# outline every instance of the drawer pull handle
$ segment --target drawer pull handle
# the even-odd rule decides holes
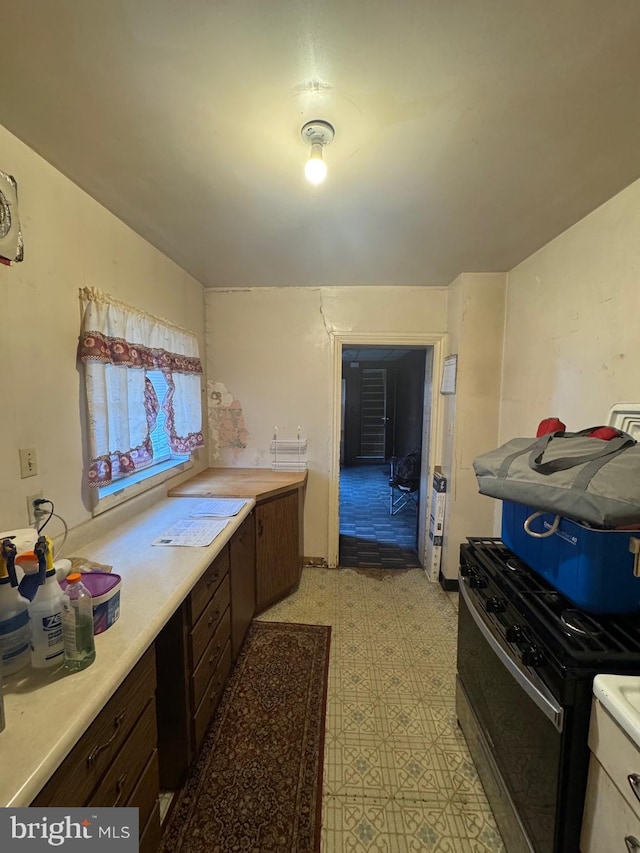
[[[219,642],[215,650],[211,655],[208,662],[210,666],[211,665],[217,660],[219,649],[220,651],[221,643]]]
[[[112,807],[116,807],[119,802],[123,792],[128,772],[126,769],[121,775],[116,782],[115,788],[117,793],[117,795]]]
[[[637,853],[637,851],[640,851],[640,842],[636,837],[629,835],[625,836],[625,841],[628,853]]]
[[[640,774],[632,773],[627,776],[631,788],[637,799],[640,801]]]
[[[262,519],[258,520],[257,530],[257,534],[258,536],[262,536],[263,532],[263,524]]]
[[[207,623],[210,628],[218,618],[219,614],[219,609],[217,609],[210,617]]]
[[[208,578],[206,582],[206,586],[209,587],[217,580],[219,575],[219,571],[217,569],[214,574]]]
[[[104,743],[95,746],[89,755],[86,760],[87,767],[91,768],[95,762],[99,754],[110,746],[118,735],[122,723],[126,714],[126,708],[115,718],[114,723],[115,730],[109,739]]]

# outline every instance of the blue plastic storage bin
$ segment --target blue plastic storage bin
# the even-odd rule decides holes
[[[606,531],[597,529],[563,518],[554,534],[548,538],[538,539],[528,535],[523,526],[526,519],[536,512],[535,508],[504,501],[502,516],[502,539],[507,547],[556,589],[585,611],[600,614],[640,613],[640,578],[633,575],[634,557],[629,548],[631,537],[640,538],[640,531]],[[554,514],[544,514],[530,524],[533,532],[547,532],[554,522]]]

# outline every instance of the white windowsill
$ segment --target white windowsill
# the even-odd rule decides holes
[[[192,468],[194,463],[191,459],[170,459],[153,467],[154,474],[150,475],[149,468],[127,477],[126,482],[118,481],[100,489],[100,496],[96,495],[97,502],[92,511],[92,516],[94,517],[136,496],[141,494],[179,474]]]

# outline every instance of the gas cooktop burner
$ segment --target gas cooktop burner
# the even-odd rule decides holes
[[[486,600],[486,609],[507,628],[516,623],[524,627],[531,643],[556,659],[564,667],[593,667],[605,672],[603,667],[640,668],[640,621],[636,616],[592,614],[581,609],[529,567],[499,540],[470,537],[467,545],[462,546],[465,568],[470,578],[469,586],[475,594]]]
[[[514,572],[521,571],[529,571],[528,567],[520,560],[516,557],[509,557],[505,562],[506,567],[510,570]]]
[[[594,637],[603,634],[603,628],[587,615],[576,610],[570,610],[562,612],[559,619],[563,625],[569,632],[587,637]]]

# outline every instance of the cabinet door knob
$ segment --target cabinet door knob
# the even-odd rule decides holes
[[[632,773],[627,776],[631,789],[636,797],[640,802],[640,774]]]
[[[121,775],[116,782],[115,788],[117,795],[112,807],[116,807],[118,805],[123,792],[128,773],[128,770],[125,770]]]
[[[636,837],[628,834],[625,838],[625,841],[628,853],[637,853],[637,851],[640,851],[640,842]]]
[[[104,743],[95,746],[87,758],[86,763],[87,767],[92,767],[99,754],[110,746],[113,742],[118,734],[121,725],[124,720],[126,713],[126,707],[114,720],[114,727],[115,729],[111,737]]]

